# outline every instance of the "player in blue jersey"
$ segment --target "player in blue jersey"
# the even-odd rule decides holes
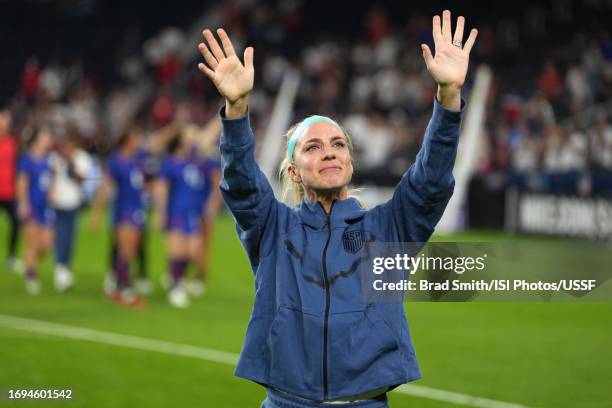
[[[192,295],[202,294],[207,258],[205,237],[203,233],[206,220],[214,218],[220,206],[221,200],[219,187],[220,172],[219,163],[205,153],[206,140],[218,138],[221,123],[218,119],[211,122],[200,131],[185,129],[169,145],[169,155],[162,164],[159,178],[154,189],[155,199],[155,219],[158,228],[166,228],[168,250],[170,257],[169,268],[170,274],[168,300],[175,307],[187,307],[189,303],[188,288]],[[196,281],[184,286],[183,279],[190,262],[194,263],[197,269]]]
[[[18,214],[22,222],[25,241],[26,289],[31,294],[36,294],[40,292],[40,284],[36,268],[40,260],[51,248],[53,240],[53,230],[54,214],[48,202],[48,194],[52,179],[52,170],[50,152],[53,142],[52,134],[49,128],[42,127],[38,129],[26,130],[24,136],[26,143],[27,151],[21,156],[18,167],[17,191],[18,207]]]
[[[94,228],[98,226],[102,208],[107,203],[110,192],[114,190],[114,197],[112,207],[112,221],[114,240],[117,245],[117,252],[114,262],[113,268],[115,275],[116,287],[107,295],[116,303],[137,308],[146,307],[146,302],[140,297],[135,295],[132,289],[130,265],[137,253],[146,219],[144,194],[145,190],[145,169],[148,156],[162,151],[167,143],[176,132],[175,125],[169,125],[157,132],[145,141],[143,128],[138,125],[132,123],[118,141],[118,149],[110,158],[93,208],[91,223]]]

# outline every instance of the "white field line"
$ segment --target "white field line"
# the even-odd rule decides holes
[[[489,399],[465,394],[442,390],[414,384],[404,384],[393,390],[393,391],[404,394],[448,402],[460,405],[483,408],[528,408],[524,405],[502,401]]]
[[[224,364],[235,365],[239,359],[237,354],[200,347],[186,345],[164,341],[89,329],[10,316],[0,315],[0,326],[37,333],[93,342],[141,350],[152,351],[200,359]]]
[[[0,314],[0,327],[4,327],[29,332],[111,345],[139,350],[151,351],[198,359],[235,366],[238,360],[238,354],[165,341],[84,328]],[[482,408],[527,408],[526,406],[513,403],[489,399],[412,384],[405,384],[392,391],[394,392],[461,405]]]

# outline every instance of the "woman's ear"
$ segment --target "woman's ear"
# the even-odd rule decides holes
[[[292,163],[290,164],[289,164],[287,168],[287,172],[292,181],[296,183],[301,183],[301,178],[297,170],[297,167]]]

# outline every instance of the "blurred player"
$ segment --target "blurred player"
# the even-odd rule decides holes
[[[52,179],[52,169],[50,151],[53,143],[51,131],[46,126],[29,132],[25,130],[24,134],[27,150],[21,157],[19,161],[17,185],[18,214],[22,222],[25,241],[26,289],[32,295],[40,293],[40,284],[36,268],[40,260],[51,247],[53,240],[53,232],[54,213],[48,202],[48,194]]]
[[[75,227],[83,200],[83,195],[81,184],[91,170],[93,164],[90,155],[80,148],[80,141],[76,135],[72,134],[60,143],[57,149],[58,153],[53,155],[54,177],[50,197],[55,215],[55,229],[54,252],[55,259],[54,280],[55,288],[59,291],[65,291],[73,285],[73,277],[70,267],[75,231]]]
[[[152,294],[154,288],[152,283],[148,276],[148,268],[147,243],[150,232],[146,222],[140,232],[140,238],[135,259],[135,266],[136,278],[134,282],[134,290],[137,294],[144,295]],[[148,154],[143,162],[143,170],[145,182],[145,187],[143,190],[144,212],[147,214],[152,202],[152,191],[154,180],[158,173],[164,156],[158,152],[155,154]],[[104,283],[104,289],[106,293],[115,292],[116,284],[114,267],[118,251],[115,236],[111,232],[111,248],[109,260],[110,272],[106,275]]]
[[[163,162],[159,178],[154,189],[155,217],[157,227],[166,229],[168,251],[170,256],[169,269],[170,274],[168,300],[174,307],[187,307],[189,303],[188,291],[195,296],[203,294],[207,256],[205,244],[209,234],[203,233],[207,219],[210,223],[218,211],[221,201],[218,185],[220,178],[220,172],[218,163],[204,154],[206,140],[217,137],[220,131],[219,119],[212,121],[201,131],[186,129],[172,141],[169,147],[169,155]],[[190,262],[193,262],[197,269],[196,280],[185,286],[183,281]]]
[[[4,210],[8,216],[10,227],[9,238],[5,241],[7,244],[7,259],[6,263],[8,271],[19,272],[23,272],[23,265],[20,260],[16,257],[16,246],[18,237],[19,225],[15,203],[16,197],[15,186],[18,152],[18,145],[15,139],[10,133],[11,129],[12,116],[9,110],[3,108],[0,112],[0,209]]]
[[[161,151],[175,132],[174,126],[170,125],[153,135],[147,142],[143,143],[143,130],[139,125],[131,124],[119,140],[117,152],[110,157],[107,169],[102,181],[92,213],[91,223],[94,228],[98,226],[102,209],[108,200],[111,189],[115,192],[113,205],[112,220],[114,239],[117,245],[117,251],[114,261],[113,269],[115,274],[116,287],[110,288],[109,297],[116,303],[137,308],[146,307],[146,302],[140,297],[135,295],[132,289],[130,269],[130,264],[137,254],[138,249],[145,223],[145,204],[144,200],[145,186],[145,164],[148,156]]]
[[[205,291],[205,286],[208,276],[208,268],[210,256],[210,251],[215,222],[222,204],[222,199],[219,188],[220,174],[213,173],[211,189],[209,198],[204,198],[203,208],[204,210],[201,224],[200,233],[202,243],[201,254],[193,261],[196,267],[195,275],[193,279],[186,281],[185,287],[190,295],[197,297],[202,295]],[[186,137],[198,138],[199,152],[203,157],[207,157],[214,163],[218,163],[218,147],[220,132],[220,125],[216,121],[210,123],[210,126],[201,129],[193,125],[186,127],[185,132],[197,132],[197,135]]]

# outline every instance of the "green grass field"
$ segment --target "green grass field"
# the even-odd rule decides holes
[[[415,384],[441,390],[535,407],[612,407],[612,303],[412,303],[405,305],[424,378]],[[159,277],[166,269],[165,248],[159,235],[153,235],[149,242],[151,276],[157,287],[147,310],[138,311],[122,308],[107,301],[102,293],[102,279],[106,270],[108,247],[108,231],[93,233],[82,227],[73,265],[77,280],[75,288],[67,294],[57,294],[52,288],[51,263],[48,259],[41,268],[43,291],[37,298],[25,294],[22,278],[0,268],[0,315],[17,317],[152,339],[239,354],[252,305],[253,278],[229,217],[223,217],[216,227],[208,292],[185,311],[170,308],[159,285]],[[233,365],[199,358],[70,338],[70,333],[56,335],[17,328],[0,320],[0,388],[69,388],[75,391],[70,407],[259,407],[265,395],[263,387],[233,376]],[[457,405],[438,399],[391,392],[390,407],[452,407]],[[471,233],[445,239],[484,241],[509,239],[496,233]],[[5,259],[6,221],[0,216],[0,260]],[[43,406],[57,402],[18,403],[13,406]],[[0,406],[11,406],[10,402],[0,401]]]

